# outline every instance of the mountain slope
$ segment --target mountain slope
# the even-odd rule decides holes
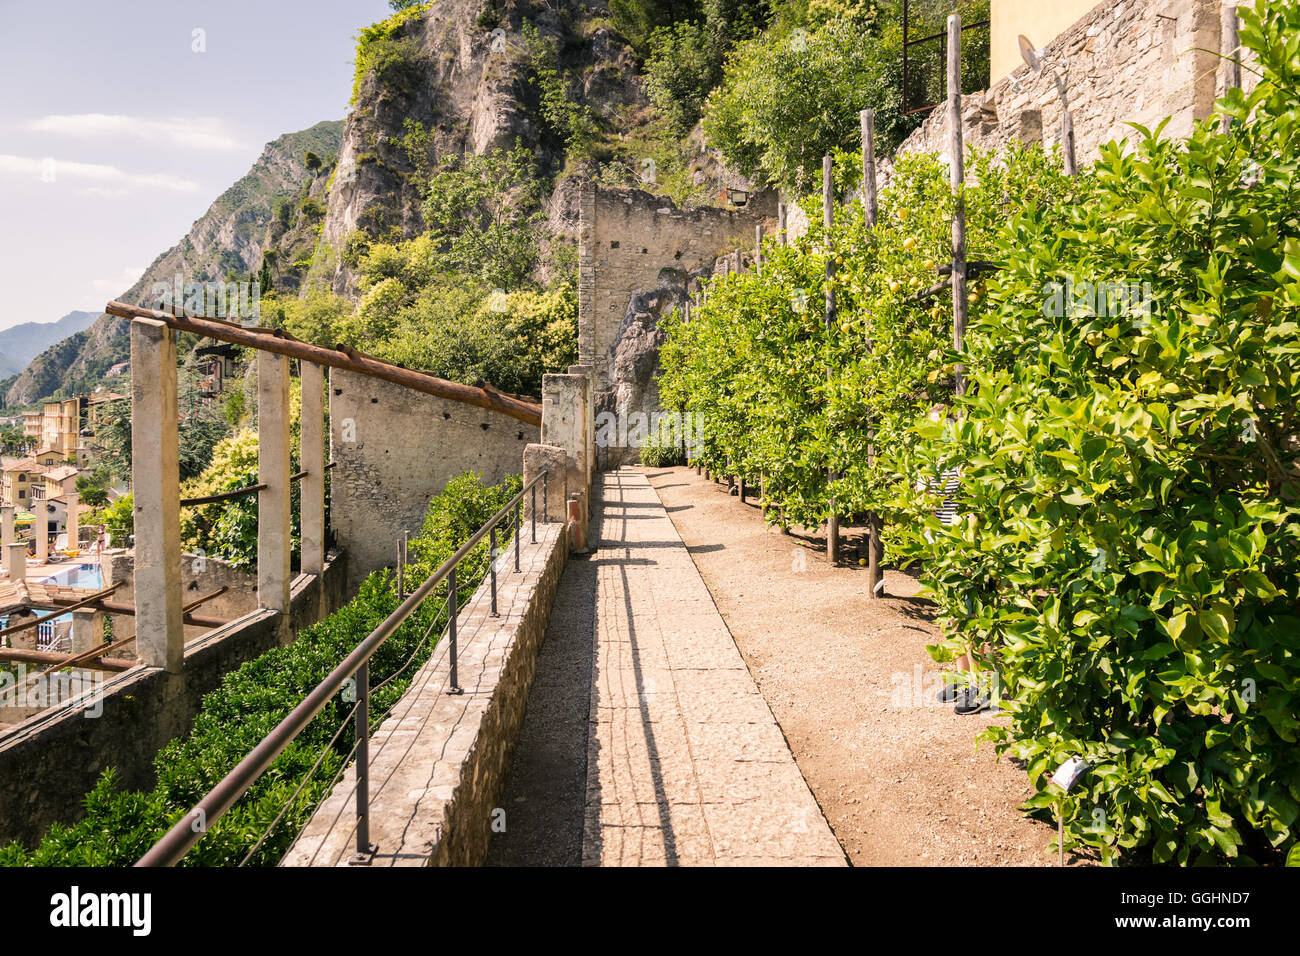
[[[222,194],[179,242],[156,258],[139,280],[117,299],[151,308],[158,303],[147,301],[154,282],[172,282],[178,272],[188,281],[215,281],[231,275],[242,278],[260,269],[263,253],[283,230],[275,217],[277,201],[303,200],[314,193],[324,194],[326,166],[310,172],[305,166],[308,150],[326,159],[338,152],[343,125],[341,121],[328,121],[299,132],[286,134],[269,143],[249,171]],[[93,387],[110,365],[129,357],[129,320],[102,314],[92,325],[42,352],[20,375],[3,398],[6,406],[22,406],[55,394],[70,394]]]
[[[74,311],[53,322],[27,322],[0,331],[0,379],[20,372],[34,358],[50,346],[86,328],[97,318],[99,313],[79,311]]]

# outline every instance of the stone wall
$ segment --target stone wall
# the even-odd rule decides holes
[[[255,611],[186,644],[182,675],[142,666],[110,676],[94,693],[102,695],[89,710],[86,702],[70,701],[15,726],[0,739],[0,846],[16,839],[28,846],[36,844],[53,822],[72,823],[84,814],[82,800],[105,768],[116,767],[122,787],[148,789],[155,784],[153,757],[168,741],[188,733],[205,694],[216,687],[227,673],[286,641],[292,633],[343,605],[347,558],[343,554],[327,564],[323,579],[302,575],[294,582],[290,619],[270,611]]]
[[[1222,61],[1215,51],[1220,50],[1221,21],[1219,0],[1104,0],[1045,47],[1049,64],[1063,61],[1073,119],[1077,161],[1081,167],[1095,159],[1102,143],[1140,135],[1126,124],[1132,121],[1151,128],[1169,116],[1166,137],[1189,136],[1194,121],[1210,116],[1215,99],[1224,92]],[[1047,149],[1060,144],[1061,103],[1054,80],[1047,68],[1035,73],[1022,64],[987,92],[963,97],[963,143],[985,149],[1003,148],[1014,142],[1041,142]],[[897,153],[932,152],[948,155],[947,109],[941,105],[900,147]],[[1243,86],[1253,88],[1253,74],[1242,70]]]
[[[658,318],[682,304],[702,270],[712,272],[716,259],[737,249],[753,250],[756,225],[771,226],[767,220],[751,210],[705,207],[681,210],[668,199],[634,189],[608,189],[586,184],[582,190],[579,236],[579,362],[593,367],[596,412],[649,412],[657,409],[657,394],[652,386],[662,336],[657,333]],[[637,450],[604,448],[597,451],[597,468],[608,468],[636,458]]]
[[[563,524],[538,523],[536,545],[525,529],[518,574],[508,558],[498,584],[499,617],[492,617],[486,580],[459,614],[459,682],[465,694],[449,695],[448,641],[440,641],[426,664],[416,673],[406,694],[370,738],[370,839],[377,847],[372,866],[479,865],[485,860],[494,822],[504,826],[511,808],[499,806],[501,790],[522,722],[548,618],[569,550]],[[283,866],[347,866],[355,847],[355,767],[351,767],[320,807],[282,861]]]
[[[496,483],[509,474],[519,474],[525,446],[539,440],[539,429],[497,412],[424,394],[382,380],[333,368],[330,373],[331,480],[330,503],[331,524],[339,544],[349,553],[349,591],[377,568],[395,565],[402,530],[415,534],[421,527],[430,499],[445,488],[448,481],[466,470],[479,473],[485,482]]]

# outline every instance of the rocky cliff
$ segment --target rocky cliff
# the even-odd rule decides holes
[[[352,292],[347,244],[355,231],[373,238],[409,237],[420,232],[421,171],[434,168],[444,156],[483,153],[522,144],[536,155],[542,175],[563,174],[566,146],[541,109],[528,35],[556,50],[555,71],[567,97],[612,124],[629,107],[645,106],[645,99],[632,49],[608,24],[609,6],[599,0],[558,0],[546,3],[506,0],[494,6],[481,0],[442,0],[391,30],[380,42],[383,48],[359,79],[356,101],[348,115],[322,233],[323,278],[341,295]],[[572,177],[559,176],[552,203],[552,226],[576,223],[576,191],[566,185]]]

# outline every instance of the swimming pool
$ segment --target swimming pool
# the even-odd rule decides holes
[[[70,587],[98,589],[102,588],[102,576],[98,564],[82,564],[78,567],[65,569],[45,579],[46,583]]]

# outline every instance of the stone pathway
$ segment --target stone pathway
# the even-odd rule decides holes
[[[596,590],[593,676],[590,697],[585,813],[581,862],[585,865],[846,865],[846,858],[797,766],[781,730],[751,676],[707,588],[654,489],[641,471],[619,470],[602,474],[601,505],[593,519]]]

